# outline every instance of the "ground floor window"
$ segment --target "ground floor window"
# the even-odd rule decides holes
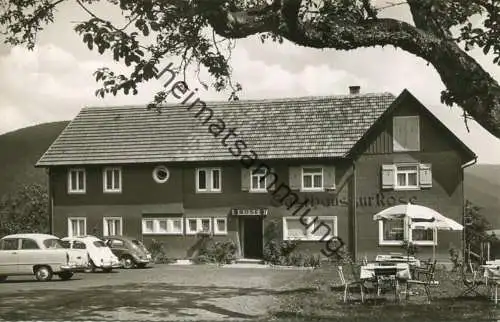
[[[411,240],[417,245],[432,245],[434,244],[437,237],[438,236],[435,236],[436,232],[432,229],[412,229],[411,232]]]
[[[328,240],[337,235],[337,216],[329,216],[319,217],[304,217],[301,223],[300,217],[283,217],[283,240],[300,240],[313,241]]]
[[[379,221],[379,245],[402,245],[405,240],[410,241],[417,245],[432,245],[437,238],[436,232],[431,229],[409,229],[407,220],[403,218],[400,219],[384,220]]]
[[[121,217],[104,217],[103,220],[103,235],[106,236],[118,236],[122,235],[122,226],[123,228],[122,222],[123,222]]]
[[[195,234],[201,232],[212,232],[211,218],[186,218],[186,234]]]
[[[71,237],[78,236],[82,236],[86,235],[86,218],[84,217],[71,217],[69,218],[68,219],[68,236]]]
[[[183,219],[179,217],[159,217],[157,218],[143,218],[142,223],[142,230],[143,234],[162,234],[183,235]]]
[[[223,235],[227,234],[227,218],[222,217],[220,218],[214,218],[214,234],[219,235]]]

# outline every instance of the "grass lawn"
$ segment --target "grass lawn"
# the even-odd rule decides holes
[[[293,282],[293,287],[297,289],[314,287],[309,292],[284,294],[279,297],[279,309],[273,312],[273,317],[277,320],[300,321],[421,321],[497,321],[500,317],[500,303],[496,308],[494,303],[487,298],[488,290],[484,287],[479,289],[486,297],[465,297],[460,295],[465,290],[460,273],[447,271],[443,269],[436,269],[436,279],[440,284],[432,288],[432,304],[427,304],[424,288],[419,286],[411,289],[419,294],[413,295],[406,301],[403,293],[401,303],[394,302],[394,294],[392,293],[377,299],[371,294],[365,303],[361,303],[359,293],[355,291],[350,302],[343,303],[343,289],[337,273],[335,265],[327,264]]]

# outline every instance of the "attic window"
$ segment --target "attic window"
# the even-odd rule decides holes
[[[393,118],[393,152],[410,151],[420,151],[420,131],[419,116],[398,116]]]

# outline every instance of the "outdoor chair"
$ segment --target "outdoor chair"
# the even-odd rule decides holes
[[[473,295],[478,296],[483,296],[483,294],[478,291],[478,287],[486,285],[486,281],[480,275],[478,271],[474,269],[473,265],[470,263],[468,265],[472,275],[470,279],[466,273],[467,268],[465,265],[461,265],[461,272],[463,284],[467,288],[462,292],[461,296]]]
[[[384,284],[389,283],[394,287],[395,294],[395,298],[399,301],[399,285],[398,281],[396,277],[397,273],[397,268],[393,267],[383,267],[383,265],[380,267],[376,268],[374,272],[377,284],[377,296],[380,296],[381,291],[382,287],[380,287]]]
[[[499,303],[498,302],[498,288],[500,285],[500,279],[489,279],[488,285],[491,291],[491,293],[490,295],[493,299],[495,304]],[[494,291],[493,289],[494,287]]]
[[[348,280],[346,280],[343,270],[343,266],[338,266],[338,273],[343,286],[344,286],[344,298],[343,296],[344,303],[346,303],[348,298],[350,298],[351,289],[359,287],[361,296],[361,301],[364,302],[364,296],[365,290],[364,281],[359,278],[360,277],[359,273],[356,273],[352,274],[352,279]]]
[[[431,301],[431,293],[430,288],[435,282],[434,278],[435,274],[436,260],[423,265],[423,267],[414,267],[412,274],[411,279],[406,282],[406,298],[408,301],[410,294],[410,289],[411,285],[420,285],[424,287],[426,294],[428,302],[429,304]]]

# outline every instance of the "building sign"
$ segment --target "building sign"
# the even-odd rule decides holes
[[[377,193],[373,195],[366,195],[357,196],[356,201],[356,206],[359,208],[383,208],[393,206],[400,204],[406,204],[410,203],[415,204],[417,200],[417,196],[411,196],[411,197],[380,193]],[[316,207],[320,205],[328,207],[335,206],[346,207],[350,204],[348,198],[327,197],[319,198],[313,195],[305,195],[305,199],[309,200],[308,204],[312,207]]]
[[[232,209],[232,214],[236,216],[267,216],[268,214],[268,209],[264,208],[246,208],[242,209]]]

